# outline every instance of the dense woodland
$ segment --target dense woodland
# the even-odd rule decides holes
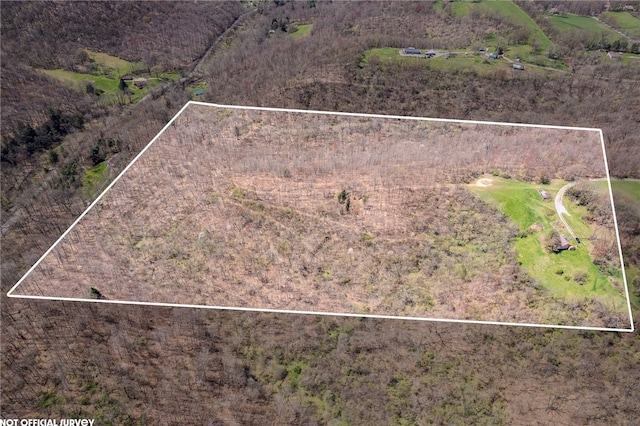
[[[512,247],[519,231],[506,217],[468,191],[488,169],[524,181],[548,181],[550,176],[597,178],[605,175],[599,133],[591,131],[453,123],[236,109],[190,104],[41,264],[16,289],[17,294],[87,299],[99,294],[102,298],[143,302],[348,313],[623,328],[629,324],[626,306],[615,309],[608,298],[589,297],[570,300],[555,298],[517,262],[518,254]],[[601,225],[608,219],[609,234],[592,253],[594,260],[617,269],[611,208],[584,197],[582,203],[598,207]],[[627,301],[618,291],[618,304]]]
[[[430,46],[434,48],[458,48],[481,43],[493,32],[512,36],[520,29],[511,21],[481,14],[460,17],[426,2],[387,2],[257,1],[254,7],[238,2],[2,2],[2,268],[1,417],[93,417],[101,424],[593,424],[632,424],[640,415],[637,361],[640,345],[639,333],[603,333],[586,331],[237,312],[10,299],[5,294],[84,209],[93,195],[83,191],[83,173],[94,165],[95,146],[108,147],[113,178],[193,95],[185,86],[191,79],[206,84],[201,100],[217,103],[593,127],[602,128],[612,176],[640,178],[640,92],[638,63],[612,61],[578,42],[555,38],[570,71],[487,73],[447,70],[415,62],[362,61],[365,50],[375,47]],[[164,87],[138,104],[102,106],[38,72],[34,68],[75,68],[81,47],[183,73],[184,79]],[[630,268],[640,263],[640,209],[637,202],[617,194],[616,201],[623,252]],[[549,2],[518,2],[537,23]],[[557,2],[569,12],[581,14],[584,7],[600,8],[601,2]],[[306,37],[290,38],[294,26],[314,23]],[[195,66],[216,38],[225,33],[195,73]],[[10,141],[19,138],[19,150],[9,151]],[[636,278],[629,290],[637,295],[640,283]],[[238,27],[224,32],[239,17]]]

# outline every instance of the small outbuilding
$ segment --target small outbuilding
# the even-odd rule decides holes
[[[541,196],[543,200],[543,201],[547,201],[551,199],[551,194],[546,191],[542,189],[539,189],[538,191]]]
[[[568,240],[564,235],[560,234],[560,244],[556,250],[557,252],[567,250],[572,251],[576,250],[576,247],[571,245]]]
[[[146,79],[135,79],[133,83],[138,89],[142,89],[142,88],[146,87],[147,83]]]

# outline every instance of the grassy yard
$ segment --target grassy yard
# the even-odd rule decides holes
[[[616,28],[630,37],[640,39],[640,20],[628,12],[617,12],[607,11],[602,14],[601,17],[608,18],[611,26]]]
[[[443,57],[440,57],[429,59],[429,66],[447,71],[477,72],[478,74],[485,75],[489,75],[493,74],[498,70],[503,69],[508,71],[512,70],[512,66],[504,60],[489,60],[481,56],[469,55],[465,56],[459,55],[458,57],[447,59]]]
[[[400,48],[375,48],[365,51],[360,62],[360,67],[366,65],[373,56],[377,57],[379,61],[390,62],[416,63],[450,72],[474,72],[483,75],[491,75],[501,69],[508,72],[512,72],[512,64],[503,59],[493,60],[487,59],[486,56],[469,51],[467,54],[463,53],[456,53],[457,56],[447,59],[442,56],[427,59],[400,55]],[[530,67],[528,51],[530,51],[530,47],[526,46],[518,46],[517,49],[509,50],[505,53],[508,57],[513,58],[520,55],[528,72],[538,71],[539,72],[549,72],[542,69],[534,67]],[[559,61],[553,61],[545,57],[539,64],[532,64],[551,67],[562,70],[566,70],[566,66]]]
[[[550,20],[554,27],[560,31],[575,30],[584,30],[589,32],[593,36],[604,36],[607,40],[612,41],[620,38],[621,36],[593,18],[569,14],[564,14],[560,15],[551,15]]]
[[[623,201],[628,205],[635,205],[636,210],[640,216],[640,182],[629,180],[615,180],[611,181],[615,205]],[[640,297],[635,296],[631,284],[640,275],[640,271],[636,265],[631,264],[625,267],[627,282],[629,286],[631,303],[640,309]],[[592,187],[599,192],[608,194],[609,188],[606,181],[592,182]]]
[[[144,69],[142,62],[132,62],[100,52],[96,52],[86,49],[84,50],[90,58],[103,70],[110,74],[115,73],[114,77],[119,77],[125,74],[138,70]]]
[[[531,35],[530,44],[514,45],[507,46],[505,50],[505,56],[511,59],[518,57],[526,64],[557,69],[565,71],[569,68],[560,60],[552,60],[547,57],[547,53],[552,45],[551,41],[534,20],[514,3],[510,1],[487,0],[482,2],[468,1],[448,2],[452,14],[459,17],[466,17],[474,10],[489,14],[499,14],[509,22],[516,23],[528,29]],[[464,71],[471,70],[481,73],[490,73],[499,68],[492,64],[488,64],[482,60],[471,62],[459,55],[456,60],[445,63],[438,61],[433,62],[431,66],[451,70],[460,70]],[[484,45],[490,53],[498,48],[498,38],[503,37],[509,37],[508,33],[503,34],[492,34],[485,40]],[[372,49],[378,58],[383,60],[397,55],[397,49]],[[441,2],[436,2],[433,7],[444,14],[445,10]],[[532,44],[536,44],[537,49],[534,54]],[[504,69],[512,67],[505,64]],[[365,62],[369,57],[365,54]]]
[[[467,16],[474,9],[486,12],[487,11],[497,12],[508,19],[513,22],[517,22],[531,31],[533,39],[537,40],[540,46],[541,50],[546,51],[551,47],[552,43],[551,41],[533,19],[514,3],[510,1],[487,0],[482,2],[462,1],[450,3],[452,12],[454,15],[462,17]]]
[[[88,74],[84,73],[79,73],[60,69],[54,70],[49,70],[41,69],[41,71],[54,78],[66,84],[70,85],[75,89],[82,92],[86,92],[86,86],[90,83],[97,89],[104,91],[106,93],[111,93],[118,90],[118,85],[119,81],[112,78],[101,75]]]
[[[297,30],[295,32],[291,33],[291,37],[295,39],[303,37],[309,35],[312,29],[313,25],[314,24],[302,24],[297,26]]]
[[[629,197],[634,200],[637,205],[640,206],[640,182],[631,180],[612,180],[612,186],[614,191],[619,192]]]
[[[561,60],[555,60],[548,58],[546,50],[536,54],[531,53],[533,48],[529,45],[519,45],[515,46],[508,46],[504,53],[505,57],[512,59],[518,57],[526,64],[552,68],[565,71],[569,69]],[[489,48],[493,47],[489,44]]]
[[[81,73],[58,69],[59,70],[49,70],[41,69],[41,71],[80,92],[87,93],[87,85],[91,84],[100,95],[100,102],[107,104],[122,102],[136,102],[146,95],[153,88],[170,81],[174,81],[179,77],[179,73],[162,73],[147,75],[143,75],[147,82],[146,88],[139,89],[129,82],[127,83],[130,91],[129,95],[122,94],[119,90],[119,77]]]
[[[384,48],[375,48],[369,49],[365,52],[361,61],[359,65],[364,65],[374,56],[383,61],[386,60],[390,60],[401,59],[400,50],[402,49],[396,48],[386,47]]]
[[[133,103],[138,101],[156,87],[179,78],[179,73],[171,72],[144,72],[147,68],[140,62],[132,62],[106,54],[85,49],[84,51],[94,64],[85,72],[77,72],[60,69],[53,70],[45,69],[39,70],[80,92],[87,93],[89,89],[93,89],[93,93],[97,96],[97,101],[102,104]],[[126,94],[119,91],[120,78],[131,73],[135,73],[135,78],[146,78],[146,87],[139,89],[130,81],[126,82],[130,92]]]
[[[108,168],[106,161],[104,161],[86,171],[82,179],[83,193],[84,198],[88,199],[93,197],[96,193],[103,189],[101,188],[105,182],[105,174]]]
[[[547,252],[544,248],[544,238],[553,229],[566,234],[558,220],[553,201],[543,201],[537,190],[541,187],[554,196],[559,188],[567,182],[554,179],[550,185],[538,185],[494,177],[492,185],[484,188],[469,185],[471,190],[487,202],[495,206],[517,224],[521,232],[515,242],[515,247],[518,252],[518,260],[529,273],[556,297],[567,298],[597,297],[607,306],[619,309],[625,307],[626,300],[614,288],[611,281],[623,282],[621,270],[609,270],[605,273],[594,264],[589,254],[592,245],[584,236],[591,235],[591,227],[581,219],[586,213],[585,207],[579,207],[565,201],[565,205],[571,215],[567,220],[578,236],[583,236],[582,242],[575,251],[564,251],[556,254]]]

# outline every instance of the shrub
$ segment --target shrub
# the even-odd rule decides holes
[[[583,284],[585,283],[587,279],[587,275],[585,273],[579,272],[574,274],[573,279],[578,283]]]

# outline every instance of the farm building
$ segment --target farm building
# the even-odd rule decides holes
[[[142,88],[146,87],[147,83],[146,79],[136,79],[133,83],[138,89],[142,89]]]
[[[619,53],[610,51],[607,54],[607,56],[611,59],[619,60],[621,59],[621,55]]]
[[[542,189],[539,189],[538,191],[540,194],[543,200],[543,201],[547,201],[551,199],[551,194],[546,191]]]
[[[567,250],[571,251],[576,250],[576,247],[572,246],[568,241],[568,240],[564,235],[560,234],[560,244],[556,250],[557,252]]]

